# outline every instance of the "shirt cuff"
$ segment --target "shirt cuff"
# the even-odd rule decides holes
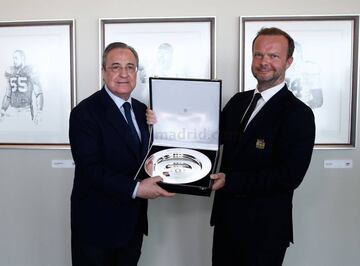
[[[138,189],[140,182],[137,182],[137,183],[133,192],[132,197],[134,200],[136,198]]]

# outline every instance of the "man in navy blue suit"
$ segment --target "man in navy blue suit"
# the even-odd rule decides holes
[[[277,28],[264,28],[259,31],[252,44],[252,72],[258,83],[255,90],[238,93],[231,98],[222,111],[221,126],[223,153],[220,173],[212,175],[218,185],[214,201],[211,222],[214,226],[213,249],[213,266],[278,266],[282,265],[286,250],[293,238],[292,211],[292,203],[293,193],[303,180],[311,159],[315,136],[314,116],[311,109],[292,94],[285,83],[285,73],[293,61],[294,41],[288,34]]]
[[[130,96],[135,87],[139,60],[137,52],[125,43],[117,42],[107,46],[103,54],[102,63],[103,88],[79,103],[71,112],[69,135],[72,153],[75,163],[75,176],[71,199],[72,260],[74,266],[136,266],[140,256],[143,234],[147,234],[147,200],[159,197],[169,197],[175,195],[166,191],[156,184],[162,179],[158,177],[147,177],[140,182],[133,180],[146,154],[149,140],[149,134],[145,116],[146,106]]]

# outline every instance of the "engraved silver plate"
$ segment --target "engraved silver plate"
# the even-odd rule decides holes
[[[207,156],[200,152],[194,150],[181,148],[172,148],[170,149],[166,149],[155,153],[148,158],[145,162],[144,166],[146,173],[150,176],[160,176],[163,178],[163,182],[173,184],[183,184],[187,183],[194,182],[206,176],[210,172],[211,168],[211,161]]]

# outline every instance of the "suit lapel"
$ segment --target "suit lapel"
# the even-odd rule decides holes
[[[282,107],[282,103],[287,99],[287,93],[289,92],[286,86],[286,84],[282,89],[273,96],[261,109],[251,121],[248,125],[240,141],[240,143],[242,143],[246,142],[249,137],[253,135],[255,130],[263,126],[264,122],[267,127],[268,125],[269,119],[266,118],[269,116],[274,117],[278,117],[280,116],[283,109]]]
[[[235,143],[237,146],[241,144],[241,139],[243,139],[243,137],[246,131],[243,133],[240,132],[240,128],[242,117],[244,116],[247,109],[251,101],[253,96],[254,90],[243,92],[242,92],[241,96],[242,96],[238,104],[236,104],[236,109],[233,113],[240,114],[235,117],[234,118],[232,131],[234,135]],[[222,125],[221,128],[223,127]]]
[[[133,145],[133,138],[132,140],[130,129],[124,117],[121,113],[119,109],[114,102],[107,93],[104,88],[101,91],[102,100],[104,107],[105,113],[105,117],[114,128],[119,133],[120,137],[128,148],[131,150],[135,157],[136,157],[139,161],[140,157],[139,151],[136,150],[136,145]]]
[[[143,109],[138,101],[134,99],[132,99],[132,106],[141,135],[141,159],[142,157],[143,159],[147,152],[149,139],[148,127],[144,113],[144,109]]]

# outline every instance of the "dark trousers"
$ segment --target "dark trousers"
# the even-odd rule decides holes
[[[81,242],[77,240],[72,238],[72,265],[75,266],[136,266],[140,258],[143,235],[142,233],[138,233],[130,242],[127,246],[120,248],[102,248],[87,244]]]
[[[287,246],[265,248],[253,247],[245,244],[238,244],[242,241],[236,238],[227,228],[222,228],[222,226],[215,226],[214,231],[213,243],[212,258],[212,266],[234,266],[232,265],[240,266],[281,266],[286,253]]]

